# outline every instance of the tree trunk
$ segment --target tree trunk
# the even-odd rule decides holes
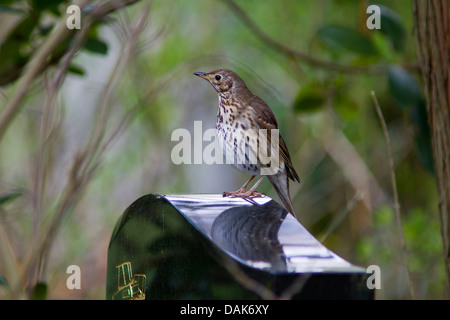
[[[418,61],[424,81],[427,105],[428,121],[430,126],[435,168],[439,192],[439,210],[441,221],[441,229],[444,251],[445,265],[448,283],[450,283],[450,182],[450,19],[450,0],[413,0],[413,13]]]

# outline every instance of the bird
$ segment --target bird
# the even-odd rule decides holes
[[[279,133],[278,122],[274,113],[265,101],[251,92],[238,74],[228,69],[219,69],[209,72],[194,72],[195,75],[208,81],[218,94],[219,104],[216,122],[216,129],[219,145],[226,158],[226,163],[230,163],[237,169],[251,175],[250,179],[239,189],[233,192],[224,192],[222,196],[243,198],[257,204],[253,199],[264,195],[256,191],[256,186],[267,176],[286,210],[296,218],[289,191],[289,179],[300,183],[300,179],[293,165],[285,142]],[[256,183],[247,191],[247,187],[256,176],[260,176]]]

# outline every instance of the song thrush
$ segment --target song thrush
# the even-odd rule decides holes
[[[219,100],[219,108],[216,123],[217,135],[219,144],[223,150],[227,163],[231,163],[237,169],[250,174],[251,178],[238,190],[234,192],[224,192],[223,196],[238,197],[251,200],[255,197],[262,196],[254,190],[266,175],[277,193],[285,208],[295,216],[289,192],[289,178],[300,183],[299,177],[292,164],[286,144],[278,132],[278,122],[272,110],[264,101],[249,90],[242,79],[233,71],[225,69],[219,69],[208,73],[198,72],[193,74],[210,82],[218,94]],[[247,192],[246,187],[257,176],[262,176]]]

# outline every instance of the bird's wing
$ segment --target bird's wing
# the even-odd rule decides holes
[[[267,129],[267,137],[268,141],[271,141],[271,129],[278,129],[278,122],[273,112],[270,108],[260,97],[254,96],[250,101],[249,105],[253,110],[257,118],[257,122],[261,129]],[[290,155],[285,142],[280,133],[279,138],[279,146],[280,154],[285,164],[288,177],[294,181],[300,182],[300,178],[294,168],[290,158]]]

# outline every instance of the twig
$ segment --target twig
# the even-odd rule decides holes
[[[388,131],[387,126],[377,99],[374,91],[371,91],[371,95],[373,99],[376,109],[378,116],[380,120],[387,144],[389,160],[390,168],[390,173],[393,192],[394,200],[394,209],[398,231],[398,236],[404,260],[405,268],[407,269],[408,277],[409,289],[410,297],[414,300],[414,290],[411,273],[408,262],[406,244],[403,232],[400,210],[400,206],[397,189],[392,149]]]
[[[303,289],[306,284],[311,277],[313,273],[305,273],[307,274],[302,274],[297,277],[292,283],[292,284],[283,291],[279,298],[281,300],[289,300],[293,298],[295,294],[300,293]]]
[[[33,81],[48,65],[48,58],[53,54],[54,50],[72,34],[74,30],[68,30],[65,18],[62,18],[54,28],[54,32],[49,36],[43,44],[30,59],[28,63],[24,68],[24,72],[19,83],[18,88],[14,95],[0,114],[0,142],[12,121],[19,112],[21,108],[21,104],[27,93]],[[92,23],[110,13],[132,4],[140,0],[122,0],[120,1],[111,1],[99,4],[85,17],[86,21],[83,24],[83,29],[89,29]],[[90,1],[88,0],[82,0],[77,4],[83,9]]]
[[[24,73],[19,84],[18,89],[8,103],[0,115],[0,142],[9,125],[20,110],[22,100],[25,98],[30,86],[35,78],[43,69],[46,65],[46,62],[49,56],[51,56],[57,46],[68,38],[72,31],[67,28],[65,20],[62,19],[59,24],[55,26],[54,31],[46,40],[40,48],[38,49],[24,69]],[[84,1],[79,5],[82,7],[86,6],[88,1]]]
[[[23,277],[17,264],[18,260],[11,243],[9,235],[8,236],[7,226],[2,223],[4,223],[2,215],[0,215],[0,258],[2,262],[2,272],[4,277],[5,275],[8,282],[9,292],[9,298],[16,299],[22,299],[26,297],[23,293]]]
[[[239,267],[238,263],[228,257],[225,256],[225,254],[221,254],[221,259],[224,267],[236,280],[239,283],[248,290],[254,293],[260,297],[265,300],[278,300],[279,297],[271,290],[259,282],[255,280],[249,276]]]
[[[379,204],[384,203],[390,198],[381,187],[370,169],[355,147],[342,132],[333,127],[333,124],[328,117],[325,123],[327,130],[317,133],[317,137],[322,144],[327,153],[340,168],[345,178],[357,192],[363,195],[362,203],[370,211]]]
[[[324,236],[322,238],[320,242],[325,243],[328,239],[329,237],[336,229],[350,212],[352,212],[355,207],[360,201],[364,199],[364,195],[362,193],[358,192],[357,192],[343,209],[338,212],[335,219],[333,219],[327,229]]]
[[[29,285],[34,285],[36,277],[42,282],[45,276],[48,256],[64,217],[75,207],[93,176],[99,170],[102,153],[112,141],[112,137],[105,140],[107,118],[110,114],[109,109],[113,103],[111,103],[111,96],[123,72],[125,64],[130,61],[138,38],[145,26],[145,19],[141,19],[133,31],[132,38],[127,40],[119,57],[103,93],[97,112],[100,119],[91,130],[91,140],[76,153],[66,185],[62,191],[62,195],[49,222],[35,247],[33,247],[25,264],[25,274]],[[77,33],[71,45],[70,50],[51,83],[48,105],[52,108],[57,94],[65,78],[70,61],[87,36],[89,29],[95,19],[107,12],[111,12],[111,6],[106,6],[102,12],[102,4],[99,9],[93,9],[92,16],[85,19],[82,30]],[[126,1],[113,1],[115,10],[127,3],[133,3],[138,0],[130,0]],[[37,170],[40,171],[43,159],[40,159]],[[148,11],[144,10],[141,15],[146,17]],[[41,172],[41,179],[45,179],[45,172]],[[42,142],[40,152],[45,151]],[[122,128],[122,121],[118,126]],[[44,191],[36,188],[40,193]],[[44,188],[41,181],[40,187]],[[45,127],[49,124],[43,123]],[[119,130],[114,130],[115,134]]]
[[[262,41],[290,58],[297,59],[316,67],[342,72],[357,74],[362,73],[379,74],[383,74],[387,72],[389,67],[388,65],[372,65],[360,66],[344,65],[320,59],[314,57],[290,47],[276,40],[263,31],[250,17],[247,13],[232,0],[221,0],[226,3],[241,21]],[[404,66],[405,68],[409,69],[418,70],[417,66]]]

